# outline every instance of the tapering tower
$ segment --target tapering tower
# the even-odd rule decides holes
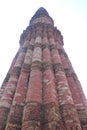
[[[23,32],[20,38],[20,47],[15,57],[14,58],[10,68],[0,90],[0,130],[87,130],[87,102],[83,92],[82,88],[78,79],[75,73],[68,57],[63,47],[63,38],[60,31],[55,27],[54,28],[54,23],[52,19],[47,12],[42,6],[35,14],[32,18],[28,27]]]

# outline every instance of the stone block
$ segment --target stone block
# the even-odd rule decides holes
[[[43,105],[43,117],[42,122],[43,124],[46,123],[54,121],[58,122],[57,121],[59,120],[60,116],[58,114],[58,106],[55,105],[55,103],[51,103],[53,102],[46,104]]]
[[[42,70],[42,63],[38,61],[34,61],[33,63],[32,61],[31,70],[36,69]]]
[[[22,124],[22,120],[23,110],[23,106],[15,104],[17,105],[13,106],[12,106],[8,119],[9,124],[21,125]]]
[[[36,102],[29,102],[25,105],[24,112],[23,121],[30,121],[28,120],[40,121],[41,119],[41,104]]]
[[[25,71],[30,72],[31,66],[31,65],[24,63],[22,69],[22,71]]]
[[[40,47],[35,47],[33,54],[32,62],[38,61],[39,62],[43,61],[42,60],[42,51]]]
[[[12,75],[15,75],[19,77],[21,69],[21,67],[15,67],[14,66]]]
[[[33,69],[30,73],[30,77],[28,89],[26,100],[26,102],[32,101],[36,101],[41,103],[42,101],[42,72],[38,69]]]
[[[31,64],[32,60],[33,51],[29,49],[28,48],[26,55],[25,54],[24,64]]]
[[[9,112],[9,108],[1,107],[0,108],[0,130],[4,130],[6,125],[7,117],[7,116]]]
[[[54,71],[56,72],[60,71],[64,71],[64,70],[61,63],[54,63],[53,66]]]
[[[23,63],[25,55],[25,52],[20,52],[20,53],[15,63],[14,67],[21,67]]]
[[[42,126],[43,128],[43,130],[60,130],[60,129],[56,121],[51,121],[53,122],[46,123]],[[62,129],[61,128],[61,130],[62,130]],[[64,130],[64,129],[63,128],[63,130]]]
[[[47,47],[43,50],[42,57],[43,62],[47,62],[51,63],[51,56],[50,51]]]
[[[30,120],[28,121],[23,122],[22,129],[23,130],[41,130],[41,123],[38,121],[31,120],[30,122]]]

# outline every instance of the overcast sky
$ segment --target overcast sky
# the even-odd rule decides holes
[[[76,73],[81,83],[85,93],[85,94],[87,98],[87,0],[1,0],[0,3],[0,87],[4,79],[14,57],[19,47],[19,39],[22,32],[28,25],[31,18],[37,10],[38,8],[43,6],[48,12],[53,19],[56,27],[60,30],[64,38],[64,47],[68,55]]]

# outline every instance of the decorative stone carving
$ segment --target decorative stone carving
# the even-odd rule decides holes
[[[57,64],[53,64],[53,68],[55,72],[60,71],[64,71],[64,70],[61,64],[59,63],[55,63]]]
[[[40,104],[36,102],[30,102],[26,104],[24,111],[24,116],[23,121],[30,121],[28,120],[40,121],[41,119],[41,104]]]
[[[63,47],[63,37],[58,29],[54,26],[54,22],[45,9],[41,7],[35,14],[32,18],[29,25],[23,32],[20,38],[20,47],[14,59],[6,77],[4,81],[5,82],[0,90],[0,130],[87,130],[87,102],[82,90],[81,86],[74,71],[66,53]]]
[[[24,63],[22,69],[24,71],[30,72],[31,66],[31,65]]]
[[[43,70],[44,71],[48,69],[52,69],[52,64],[48,62],[45,62],[42,64]]]
[[[42,63],[37,61],[36,61],[34,62],[33,62],[31,66],[31,70],[35,69],[36,68],[40,69],[41,71],[42,69]]]

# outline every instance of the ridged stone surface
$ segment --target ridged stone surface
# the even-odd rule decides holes
[[[0,90],[0,130],[87,130],[87,101],[85,97],[80,83],[69,59],[68,56],[63,47],[63,37],[58,29],[54,27],[54,23],[52,19],[47,12],[42,6],[35,14],[32,18],[28,27],[23,32],[20,38],[20,47],[15,57],[14,57],[13,61],[4,81]]]

